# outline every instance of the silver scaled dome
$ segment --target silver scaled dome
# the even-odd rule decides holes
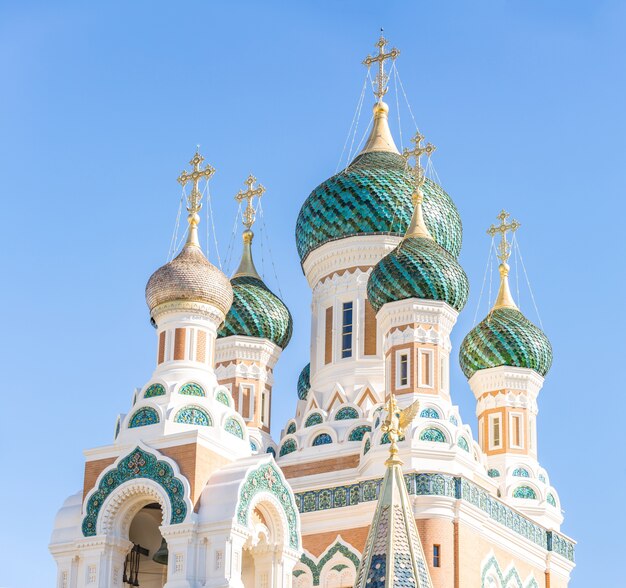
[[[211,263],[204,255],[199,246],[188,242],[176,258],[164,265],[154,272],[148,281],[146,288],[146,299],[151,315],[158,306],[166,303],[178,301],[197,302],[213,306],[226,315],[231,306],[233,299],[233,291],[229,280],[226,275]]]

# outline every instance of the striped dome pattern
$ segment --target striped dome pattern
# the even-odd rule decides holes
[[[351,236],[369,234],[391,234],[401,236],[406,232],[413,211],[412,196],[415,181],[407,171],[404,158],[400,154],[389,152],[370,152],[361,154],[344,170],[324,182],[313,191],[302,206],[296,224],[296,242],[301,261],[313,250],[330,241]],[[462,241],[462,224],[457,208],[444,190],[427,178],[423,188],[424,195],[423,212],[428,231],[440,245],[456,258],[460,253]]]
[[[511,308],[501,308],[494,310],[465,337],[460,348],[460,366],[468,380],[479,370],[502,366],[508,366],[532,369],[542,376],[546,375],[551,366],[553,357],[551,344],[545,334],[518,310]]]
[[[405,239],[390,253],[378,262],[370,276],[367,285],[368,299],[377,313],[385,303],[413,298],[444,301],[459,311],[465,306],[469,293],[469,281],[464,271],[454,257],[431,239],[419,237],[413,237]]]
[[[238,335],[268,339],[283,349],[288,345],[292,335],[293,324],[291,315],[287,307],[274,293],[270,291],[261,279],[250,276],[238,276],[231,280],[233,291],[233,303],[218,334],[218,338]]]
[[[297,384],[297,392],[299,400],[306,400],[307,398],[310,387],[310,363],[304,367],[299,376]]]

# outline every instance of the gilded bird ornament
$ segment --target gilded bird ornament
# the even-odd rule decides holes
[[[381,427],[382,431],[387,434],[391,443],[390,450],[390,456],[386,463],[388,465],[396,463],[403,463],[396,457],[398,452],[397,442],[418,413],[419,407],[419,400],[415,401],[405,409],[400,409],[394,396],[392,393],[386,405],[387,416]]]

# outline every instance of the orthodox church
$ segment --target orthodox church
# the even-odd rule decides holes
[[[203,193],[199,185],[215,173],[198,152],[178,180],[187,189],[187,239],[177,256],[154,272],[147,282],[145,297],[156,338],[154,371],[117,420],[111,444],[85,450],[84,486],[65,501],[55,520],[49,549],[58,566],[57,588],[164,587],[357,588],[559,588],[567,586],[574,563],[574,541],[562,534],[560,499],[537,455],[538,397],[553,358],[548,337],[520,312],[509,288],[510,235],[520,227],[503,211],[488,233],[498,241],[500,289],[489,314],[466,335],[459,350],[452,350],[450,334],[468,299],[469,280],[458,260],[462,241],[462,222],[452,198],[426,174],[421,162],[435,150],[418,133],[411,148],[399,153],[388,125],[386,64],[400,55],[381,36],[376,53],[363,63],[377,68],[372,128],[363,148],[346,168],[316,187],[302,205],[296,224],[296,247],[312,294],[310,355],[292,391],[274,389],[274,370],[292,335],[292,318],[286,304],[264,283],[253,262],[254,201],[265,192],[252,175],[235,198],[245,204],[242,258],[230,280],[204,256],[198,234]],[[448,374],[456,355],[476,400],[477,440],[455,404]],[[276,438],[269,432],[273,398],[293,399],[295,410]]]

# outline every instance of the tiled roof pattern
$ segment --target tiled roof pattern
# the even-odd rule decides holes
[[[308,363],[302,370],[298,378],[297,385],[297,392],[299,400],[306,400],[307,398],[310,387],[310,363]]]
[[[376,312],[386,303],[411,298],[445,301],[459,312],[465,305],[469,294],[469,281],[464,271],[456,259],[430,238],[406,238],[390,253],[378,262],[371,274],[367,284],[368,298]]]
[[[460,366],[468,379],[479,370],[502,366],[509,366],[533,369],[542,376],[546,375],[551,366],[553,357],[551,344],[545,334],[522,314],[519,310],[510,308],[501,308],[493,311],[480,323],[466,335],[460,347]]]
[[[326,242],[350,236],[368,234],[388,234],[403,235],[408,227],[413,210],[412,197],[414,182],[412,176],[407,172],[404,158],[397,154],[386,152],[371,152],[360,155],[344,170],[324,182],[313,191],[302,206],[296,224],[296,244],[302,262],[309,253]],[[458,211],[452,200],[440,186],[427,179],[423,188],[424,194],[423,211],[426,224],[433,238],[456,258],[460,252],[462,239],[462,225]]]
[[[223,325],[218,333],[218,337],[227,337],[233,335],[240,335],[267,339],[284,349],[291,339],[293,326],[291,314],[285,305],[275,294],[270,291],[262,280],[249,276],[239,276],[231,280],[233,291],[233,302]]]

